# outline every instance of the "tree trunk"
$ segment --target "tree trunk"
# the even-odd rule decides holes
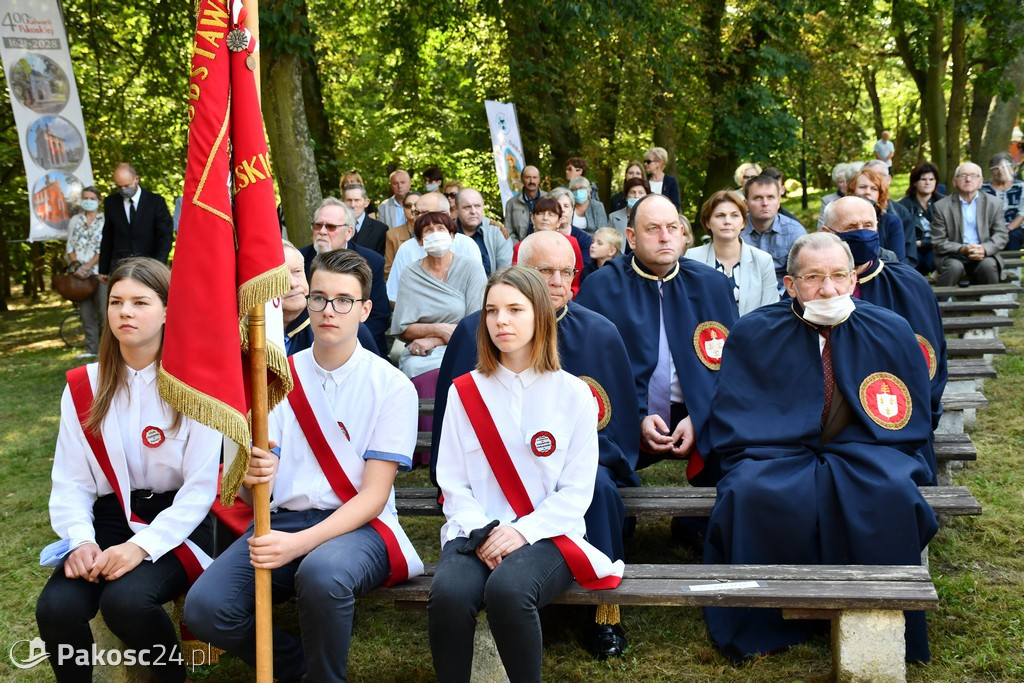
[[[307,57],[301,57],[299,66],[302,77],[302,92],[305,114],[310,130],[314,156],[321,184],[321,191],[326,194],[341,197],[340,183],[341,175],[337,165],[339,156],[336,150],[324,106],[321,83],[315,59]]]
[[[988,111],[978,152],[973,158],[980,164],[986,164],[991,157],[997,153],[1007,151],[1008,145],[1015,121],[1019,115],[1024,87],[1024,46],[1022,46],[1002,71],[1002,80],[1009,84],[1011,95],[1007,97],[993,97]]]
[[[950,41],[951,73],[951,86],[948,113],[946,123],[946,171],[949,177],[962,158],[961,140],[960,135],[963,122],[964,101],[966,97],[967,74],[966,51],[966,14],[961,2],[954,2],[952,28]]]
[[[987,80],[979,76],[995,67],[990,62],[973,69],[976,74],[972,84],[972,100],[970,112],[968,118],[969,156],[972,160],[980,159],[983,137],[988,116],[995,94]]]
[[[928,123],[928,131],[932,160],[939,169],[940,181],[951,185],[951,179],[947,165],[946,146],[946,104],[943,88],[946,71],[946,58],[943,47],[944,12],[937,7],[932,15],[931,29],[927,41],[927,49],[928,61],[926,71],[926,85],[922,103],[924,117]]]
[[[310,223],[322,198],[318,173],[309,130],[301,84],[300,62],[297,56],[289,54],[276,54],[262,48],[263,95],[262,106],[271,152],[271,162],[278,185],[289,240],[300,247],[311,242]]]
[[[868,66],[863,67],[863,75],[866,89],[872,106],[873,122],[875,130],[875,140],[880,139],[885,127],[883,121],[882,109],[876,83],[876,72]]]

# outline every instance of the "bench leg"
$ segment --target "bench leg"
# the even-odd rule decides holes
[[[945,410],[940,418],[940,422],[935,432],[943,434],[959,434],[965,432],[964,416],[962,410]]]
[[[482,612],[478,616],[474,639],[473,665],[471,675],[471,683],[507,683],[508,679],[486,618],[486,614]]]
[[[893,682],[902,682],[906,680],[905,645],[905,620],[902,612],[893,610],[843,610],[833,617],[831,630],[834,667],[836,671],[836,680],[842,683]]]

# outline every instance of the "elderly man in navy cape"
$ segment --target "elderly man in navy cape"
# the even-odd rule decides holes
[[[856,265],[857,281],[851,296],[896,312],[908,322],[915,333],[929,372],[931,393],[931,409],[933,433],[925,447],[924,453],[932,473],[932,483],[936,483],[937,468],[933,444],[934,430],[938,425],[942,412],[942,398],[948,379],[946,344],[938,302],[927,280],[913,267],[897,262],[883,262],[879,257],[879,240],[876,215],[870,202],[859,197],[849,195],[827,205],[823,217],[825,224],[822,230],[834,233],[850,247]]]
[[[911,325],[894,312],[850,297],[855,284],[854,261],[848,246],[833,234],[817,233],[800,237],[791,248],[784,284],[792,299],[766,306],[740,318],[726,343],[709,422],[713,457],[722,468],[717,499],[709,521],[704,556],[705,563],[744,564],[848,564],[915,565],[937,528],[936,517],[917,487],[930,481],[929,467],[921,451],[931,432],[928,373]],[[787,647],[824,628],[820,621],[783,620],[779,609],[704,608],[710,636],[732,662]],[[929,660],[925,614],[910,611],[906,615],[906,658],[911,661]]]
[[[702,263],[682,258],[684,234],[675,206],[661,195],[651,194],[636,203],[625,231],[633,253],[614,260],[586,278],[576,302],[611,319],[623,337],[633,370],[642,448],[638,463],[640,468],[669,456],[688,458],[687,477],[693,484],[712,485],[718,477],[713,468],[705,468],[702,455],[710,452],[705,430],[713,384],[720,365],[723,344],[738,315],[728,278]]]
[[[634,486],[640,483],[634,471],[639,440],[639,423],[636,419],[632,372],[623,342],[614,326],[605,318],[570,301],[575,259],[570,242],[557,232],[535,232],[520,243],[519,263],[537,269],[548,283],[550,298],[556,310],[559,351],[563,369],[581,378],[590,386],[598,404],[598,434],[600,465],[598,469],[593,500],[585,516],[588,541],[613,560],[624,559],[625,508],[617,486]],[[476,339],[481,315],[478,311],[462,320],[452,334],[438,375],[433,426],[431,477],[435,484],[437,449],[447,396],[453,379],[475,368],[477,357]],[[590,645],[599,657],[620,656],[627,642],[619,623],[617,607],[603,606],[599,610]]]

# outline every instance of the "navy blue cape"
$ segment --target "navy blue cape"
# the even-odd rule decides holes
[[[798,304],[785,300],[750,312],[736,323],[726,343],[710,421],[712,456],[722,468],[717,499],[709,520],[704,555],[705,563],[746,564],[920,564],[920,553],[938,528],[935,516],[917,488],[931,479],[928,465],[920,451],[931,431],[929,380],[914,333],[903,318],[883,308],[859,301],[849,319],[832,328],[831,339],[835,384],[850,409],[850,420],[831,442],[821,443],[821,415],[824,405],[824,382],[818,331],[797,315]],[[779,609],[706,608],[705,615],[711,637],[727,656],[734,659],[773,651],[799,642],[821,626],[817,622],[783,621]],[[882,413],[881,399],[868,393],[861,403],[864,385],[879,387],[873,373],[890,373],[902,382],[910,401],[905,424],[877,424],[864,407]],[[929,659],[924,613],[907,613],[907,659],[918,661]],[[887,379],[893,394],[903,393],[897,382]]]
[[[706,427],[715,375],[719,372],[705,366],[698,355],[694,341],[695,332],[701,323],[714,321],[730,330],[737,319],[737,311],[729,279],[706,264],[681,257],[677,274],[662,284],[666,329],[670,350],[680,383],[685,404],[694,426],[700,454],[709,453],[710,447]],[[652,277],[633,255],[614,259],[585,279],[576,302],[608,318],[618,330],[625,344],[633,370],[637,410],[640,421],[648,415],[648,386],[659,356],[660,307],[658,280],[638,275],[633,264]],[[713,484],[716,476],[709,470],[702,474],[701,483]]]
[[[913,331],[927,342],[927,346],[922,345],[922,359],[928,354],[931,394],[932,428],[937,429],[942,412],[942,398],[948,379],[948,368],[945,338],[942,325],[941,312],[936,298],[926,279],[912,267],[901,263],[879,263],[869,267],[859,278],[859,298],[897,313],[909,323]],[[937,471],[932,435],[926,446],[925,453],[935,482]]]

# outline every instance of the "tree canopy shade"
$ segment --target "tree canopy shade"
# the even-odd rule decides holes
[[[684,211],[693,216],[703,196],[732,184],[733,169],[744,160],[775,166],[794,177],[805,159],[810,184],[825,187],[833,163],[867,157],[880,129],[892,129],[902,169],[929,158],[946,173],[969,155],[984,164],[993,152],[1006,149],[1024,88],[1024,4],[1015,0],[801,0],[784,3],[713,0],[457,0],[357,2],[353,0],[267,0],[261,4],[263,105],[278,191],[292,240],[308,242],[310,212],[324,194],[337,194],[342,172],[358,169],[377,203],[388,196],[387,174],[396,167],[411,170],[415,188],[430,165],[482,190],[492,215],[501,215],[483,103],[486,99],[515,102],[526,154],[552,185],[563,181],[565,159],[582,155],[605,200],[619,190],[626,161],[657,144],[670,152],[669,172],[679,179]],[[146,185],[170,198],[181,193],[186,143],[186,96],[194,7],[174,0],[62,0],[97,182],[105,186],[116,161],[132,160]],[[0,111],[0,151],[0,211],[7,240],[25,237],[28,206],[11,111]],[[25,281],[31,266],[26,245],[8,244],[0,257],[5,274]]]

